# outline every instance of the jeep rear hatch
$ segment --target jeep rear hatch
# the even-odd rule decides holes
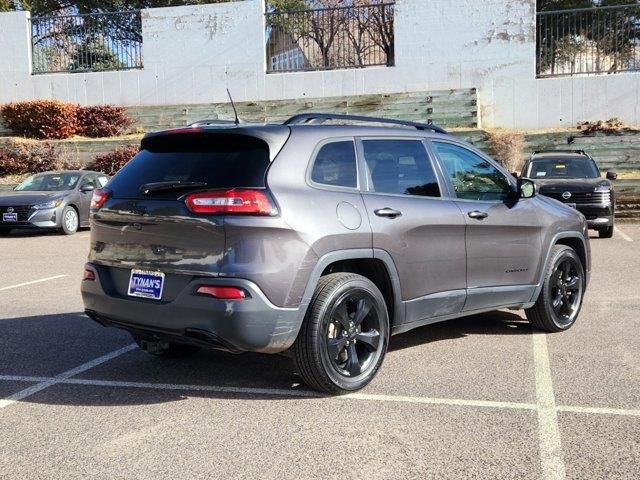
[[[111,180],[104,191],[96,193],[92,222],[92,244],[90,261],[107,266],[123,268],[112,269],[114,287],[120,294],[131,267],[173,273],[217,275],[225,253],[224,217],[228,215],[272,216],[278,213],[275,204],[266,188],[265,177],[271,161],[286,142],[290,130],[286,127],[269,127],[251,128],[243,127],[230,129],[184,129],[149,135],[143,139],[140,152]]]

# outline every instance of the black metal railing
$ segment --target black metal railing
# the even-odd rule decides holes
[[[143,67],[141,14],[139,10],[115,12],[37,17],[31,18],[32,46],[32,70],[34,74],[69,72],[81,72],[134,69]]]
[[[640,4],[618,6],[543,12],[537,14],[537,77],[549,77],[569,75],[626,72],[640,70]]]
[[[394,53],[394,25],[395,3],[376,3],[370,5],[288,11],[273,11],[265,13],[266,19],[266,42],[267,72],[276,72],[322,70],[376,66],[393,66],[395,62]]]

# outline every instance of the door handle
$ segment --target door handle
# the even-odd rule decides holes
[[[394,219],[402,215],[402,212],[391,208],[386,208],[378,209],[373,212],[377,215],[377,216],[387,218]]]
[[[488,213],[476,210],[474,211],[468,212],[468,216],[473,219],[482,220],[486,219],[489,215]]]

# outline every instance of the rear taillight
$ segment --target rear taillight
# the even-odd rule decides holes
[[[94,191],[90,206],[90,210],[97,210],[101,208],[108,199],[112,193],[107,189],[98,189]]]
[[[186,197],[185,201],[188,207],[193,213],[202,214],[224,214],[257,215],[274,215],[278,212],[275,206],[264,191],[260,190],[252,190],[230,189],[232,190],[201,192],[191,194]]]
[[[95,273],[94,271],[87,268],[88,269],[85,269],[83,277],[83,281],[95,281],[96,278]]]
[[[226,300],[236,300],[240,301],[246,299],[246,293],[243,289],[236,287],[214,286],[201,286],[197,289],[197,293],[201,295],[207,295],[213,297],[217,299]]]

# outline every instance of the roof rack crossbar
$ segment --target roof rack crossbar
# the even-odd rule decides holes
[[[416,128],[418,130],[426,131],[427,130],[438,133],[447,134],[448,132],[439,126],[409,121],[377,117],[373,117],[354,115],[323,113],[304,113],[293,116],[284,122],[285,125],[321,124],[329,120],[344,120],[374,123],[390,124]]]
[[[540,150],[534,151],[534,155],[538,154],[549,153],[571,153],[587,155],[587,154],[584,150],[578,149],[560,149],[556,150],[550,149],[548,150]]]

